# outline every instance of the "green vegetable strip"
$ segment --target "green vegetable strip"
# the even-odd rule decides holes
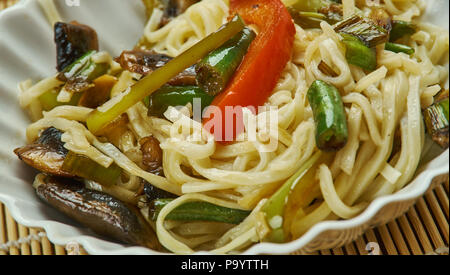
[[[448,97],[434,104],[423,111],[424,119],[427,131],[430,135],[434,141],[444,148],[448,148],[449,144],[449,99]]]
[[[167,220],[188,221],[209,221],[233,224],[239,224],[252,212],[243,210],[227,208],[205,202],[189,202],[179,206],[169,213],[166,218]],[[150,208],[150,216],[155,222],[163,207],[164,207],[174,199],[157,199],[152,202],[152,206]]]
[[[407,54],[410,55],[414,54],[415,50],[412,48],[408,46],[400,44],[388,42],[385,45],[385,49],[393,52],[398,53],[402,52]]]
[[[209,54],[198,63],[196,67],[198,85],[205,90],[208,94],[215,95],[223,91],[229,81],[241,63],[251,43],[257,35],[249,28],[244,28],[242,31],[232,38],[222,46]]]
[[[92,160],[85,156],[74,153],[69,151],[63,163],[62,170],[71,174],[79,177],[85,179],[91,180],[105,186],[110,186],[116,183],[121,174],[121,168],[114,164],[107,168],[104,167]]]
[[[407,35],[411,35],[415,33],[416,31],[416,27],[412,24],[408,22],[404,21],[398,21],[393,21],[392,25],[392,29],[390,33],[390,37],[389,42],[394,42],[399,39]]]
[[[69,66],[65,68],[63,72],[62,71],[59,77],[60,78],[65,81],[80,78],[87,81],[92,81],[98,77],[105,74],[109,68],[109,64],[105,63],[96,63],[91,60],[92,56],[98,52],[94,51],[89,51]]]
[[[316,143],[318,148],[323,151],[336,151],[344,147],[348,139],[348,131],[346,115],[342,100],[338,90],[333,86],[321,80],[316,80],[309,89],[307,94],[309,102],[313,111],[316,128]]]
[[[59,91],[53,90],[51,90],[46,92],[39,97],[39,100],[44,111],[49,111],[53,109],[58,106],[66,105],[75,106],[77,105],[83,93],[74,93],[70,101],[66,103],[58,102],[57,99]]]
[[[208,94],[202,89],[196,86],[164,86],[154,93],[144,99],[144,104],[149,108],[148,115],[153,116],[161,117],[166,110],[170,106],[176,107],[177,106],[184,106],[189,103],[193,104],[194,99],[198,99],[201,104],[201,112],[206,107],[210,105],[214,98],[214,97]]]
[[[377,45],[387,42],[389,34],[387,30],[375,24],[371,21],[365,19],[356,15],[341,22],[335,26],[335,31],[340,33],[349,35],[353,36],[357,38],[368,47],[371,48],[375,47]]]
[[[295,184],[301,180],[302,178],[308,171],[319,159],[322,153],[318,151],[306,162],[302,166],[292,177],[288,179],[278,191],[267,201],[262,210],[266,215],[266,219],[269,225],[274,217],[278,217],[282,218],[284,213],[285,206],[290,192]],[[273,229],[268,239],[273,242],[283,242],[285,238],[284,232],[281,223],[279,227]]]
[[[245,23],[239,16],[235,16],[231,21],[218,31],[210,35],[177,57],[173,59],[164,66],[156,70],[142,79],[127,91],[105,103],[90,114],[87,120],[88,129],[95,134],[105,126],[123,113],[128,109],[161,87],[171,79],[192,65],[212,51],[216,49],[238,33],[245,27]]]
[[[343,42],[346,47],[346,58],[349,63],[360,67],[366,70],[371,71],[375,70],[377,65],[377,61],[376,50],[368,47],[362,42],[357,38],[347,34],[341,34],[344,38]]]

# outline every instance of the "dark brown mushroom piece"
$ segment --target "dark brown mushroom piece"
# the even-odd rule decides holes
[[[62,170],[63,164],[68,151],[64,146],[64,144],[61,139],[62,132],[55,128],[51,127],[43,131],[39,138],[35,143],[15,149],[14,152],[20,159],[30,166],[40,171],[50,174],[63,177],[73,177],[73,175]]]
[[[130,51],[123,51],[120,56],[114,60],[119,63],[123,69],[127,70],[131,72],[136,73],[143,75],[146,75],[151,73],[155,70],[160,68],[167,64],[172,58],[166,55],[157,53],[152,51],[138,50],[134,50]],[[169,85],[178,86],[183,86],[196,85],[196,76],[195,67],[191,66],[179,74],[168,82]]]
[[[61,73],[64,69],[86,53],[92,50],[98,51],[99,47],[97,33],[89,26],[81,24],[76,21],[73,21],[69,23],[57,22],[54,26],[54,40],[56,44],[57,52],[57,70]]]
[[[45,176],[43,177],[38,177],[34,185],[38,197],[51,206],[90,229],[101,236],[108,237],[126,244],[137,245],[146,247],[156,250],[161,250],[162,248],[154,232],[135,206],[127,204],[105,193],[86,188],[83,184],[73,179],[59,178],[52,176]]]
[[[162,164],[163,158],[163,153],[158,140],[151,136],[141,139],[139,142],[141,146],[141,151],[143,156],[142,161],[143,167],[144,165],[145,170],[151,173],[162,176],[163,174],[163,168]]]
[[[173,18],[174,18],[185,12],[190,6],[202,0],[163,0],[161,1],[164,6],[164,14],[161,21],[161,26],[163,26],[170,22]]]

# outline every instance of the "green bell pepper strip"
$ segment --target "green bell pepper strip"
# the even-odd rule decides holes
[[[152,73],[146,76],[129,89],[96,109],[88,116],[87,123],[88,128],[92,133],[96,134],[104,127],[131,107],[160,88],[171,79],[187,68],[193,65],[209,53],[216,49],[238,33],[245,27],[245,23],[240,16],[236,16],[229,22],[216,32],[210,35],[177,57],[168,62],[166,65],[156,70]]]
[[[316,145],[320,150],[328,152],[336,151],[342,148],[346,145],[348,138],[348,129],[346,115],[342,99],[337,88],[321,80],[316,80],[308,90],[307,97],[313,111],[314,119],[316,126]]]
[[[302,178],[314,164],[318,161],[323,152],[317,151],[311,158],[302,165],[298,171],[281,186],[276,193],[273,194],[265,204],[262,209],[265,214],[267,222],[271,225],[271,220],[276,217],[283,217],[284,210],[289,196],[290,192],[295,184],[301,180]],[[285,234],[281,223],[279,227],[273,228],[271,232],[268,237],[268,240],[272,242],[284,242],[285,238]]]
[[[116,183],[120,176],[122,171],[120,167],[113,163],[107,168],[104,167],[87,157],[82,155],[79,155],[73,152],[69,151],[63,163],[62,170],[66,172],[76,176],[84,179],[91,180],[105,186],[110,186]]]
[[[390,42],[394,42],[403,37],[407,35],[411,35],[415,33],[416,31],[416,26],[406,21],[394,20],[392,23],[392,29],[390,32],[390,36],[389,40]]]
[[[188,202],[179,206],[169,213],[166,218],[167,220],[186,221],[209,221],[233,224],[239,224],[252,212],[247,210],[233,209],[224,207],[205,202],[198,202]],[[152,202],[149,211],[149,217],[155,222],[161,210],[174,199],[158,199],[153,201]]]
[[[84,80],[90,82],[100,76],[106,74],[109,68],[109,64],[105,63],[96,63],[91,60],[92,56],[98,52],[96,51],[89,51],[73,63],[67,67],[59,74],[58,78],[64,81],[75,80],[79,79]]]
[[[214,98],[214,97],[206,93],[202,88],[195,86],[168,86],[163,86],[163,87],[154,93],[144,99],[144,103],[148,108],[148,115],[152,116],[161,117],[166,110],[170,106],[176,107],[177,106],[184,106],[189,103],[194,104],[194,99],[200,100],[202,113],[205,108],[210,105]]]
[[[376,51],[374,48],[369,48],[361,41],[358,38],[351,35],[342,33],[343,38],[345,38],[341,41],[345,44],[346,48],[346,58],[349,63],[360,67],[368,71],[372,71],[376,69],[377,64],[377,60]]]
[[[408,46],[400,44],[389,42],[388,41],[385,45],[385,49],[396,53],[400,53],[401,52],[410,55],[414,54],[415,50],[412,48]]]
[[[38,98],[44,111],[49,111],[55,108],[56,107],[64,105],[76,106],[80,100],[80,99],[83,94],[84,93],[74,93],[70,101],[66,103],[60,102],[57,101],[57,99],[59,91],[53,90],[49,90],[51,91],[48,91],[43,94]]]
[[[216,95],[225,89],[225,87],[241,63],[251,43],[257,35],[249,28],[244,28],[243,30],[228,41],[222,46],[209,54],[196,65],[196,74],[197,84],[206,91],[210,95]]]

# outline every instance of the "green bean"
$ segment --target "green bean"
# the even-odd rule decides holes
[[[209,95],[216,95],[223,90],[241,63],[251,43],[257,35],[250,28],[244,28],[242,31],[232,38],[222,46],[209,54],[201,61],[196,66],[196,74],[197,84],[206,91]]]
[[[415,50],[412,48],[408,46],[400,44],[389,42],[388,41],[385,45],[385,49],[389,51],[391,51],[397,53],[403,52],[404,53],[410,55],[414,54]]]
[[[200,100],[201,106],[201,112],[205,108],[210,105],[214,98],[214,97],[208,94],[202,89],[196,86],[164,86],[154,93],[144,99],[144,103],[148,108],[148,115],[153,116],[161,117],[170,105],[174,107],[180,106],[184,106],[189,103],[194,104],[194,99]]]
[[[309,89],[307,94],[309,102],[313,111],[316,128],[316,143],[318,148],[323,151],[336,151],[342,148],[346,145],[348,137],[348,130],[345,110],[339,91],[333,86],[321,80],[316,80]]]
[[[187,202],[177,207],[169,213],[166,217],[167,220],[185,221],[209,221],[233,224],[239,224],[252,212],[244,210],[227,208],[205,202],[197,202]],[[157,199],[151,202],[149,217],[155,222],[160,212],[166,205],[170,203],[174,199]]]

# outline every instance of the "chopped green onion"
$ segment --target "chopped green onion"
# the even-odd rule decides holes
[[[375,47],[376,45],[384,43],[388,41],[388,31],[381,27],[376,25],[371,21],[365,19],[357,15],[354,16],[339,23],[335,26],[335,31],[342,34],[346,34],[351,35],[357,38],[368,47],[371,48]]]
[[[394,42],[403,37],[407,35],[411,35],[415,33],[416,31],[416,26],[410,23],[409,22],[396,20],[397,21],[393,21],[392,25],[392,29],[390,33],[390,42]]]
[[[266,216],[266,219],[273,229],[268,238],[272,242],[285,242],[285,234],[282,227],[282,219],[286,203],[291,190],[295,184],[301,180],[302,178],[308,171],[319,159],[323,152],[318,151],[307,161],[302,165],[298,171],[281,186],[275,194],[273,194],[265,204],[262,209]],[[277,218],[281,223],[276,222]]]
[[[400,44],[389,42],[388,41],[385,45],[385,49],[396,53],[400,53],[401,52],[410,55],[414,54],[415,50],[412,48],[408,46]]]
[[[344,38],[342,42],[346,45],[346,58],[349,63],[360,67],[366,70],[371,71],[375,70],[377,65],[377,61],[376,50],[368,47],[356,37],[346,34],[341,34]]]
[[[110,165],[110,167],[106,168],[87,157],[82,155],[79,155],[70,151],[69,151],[63,163],[62,170],[66,172],[79,177],[85,179],[91,180],[105,186],[110,186],[116,183],[121,174],[121,168],[114,163]]]

